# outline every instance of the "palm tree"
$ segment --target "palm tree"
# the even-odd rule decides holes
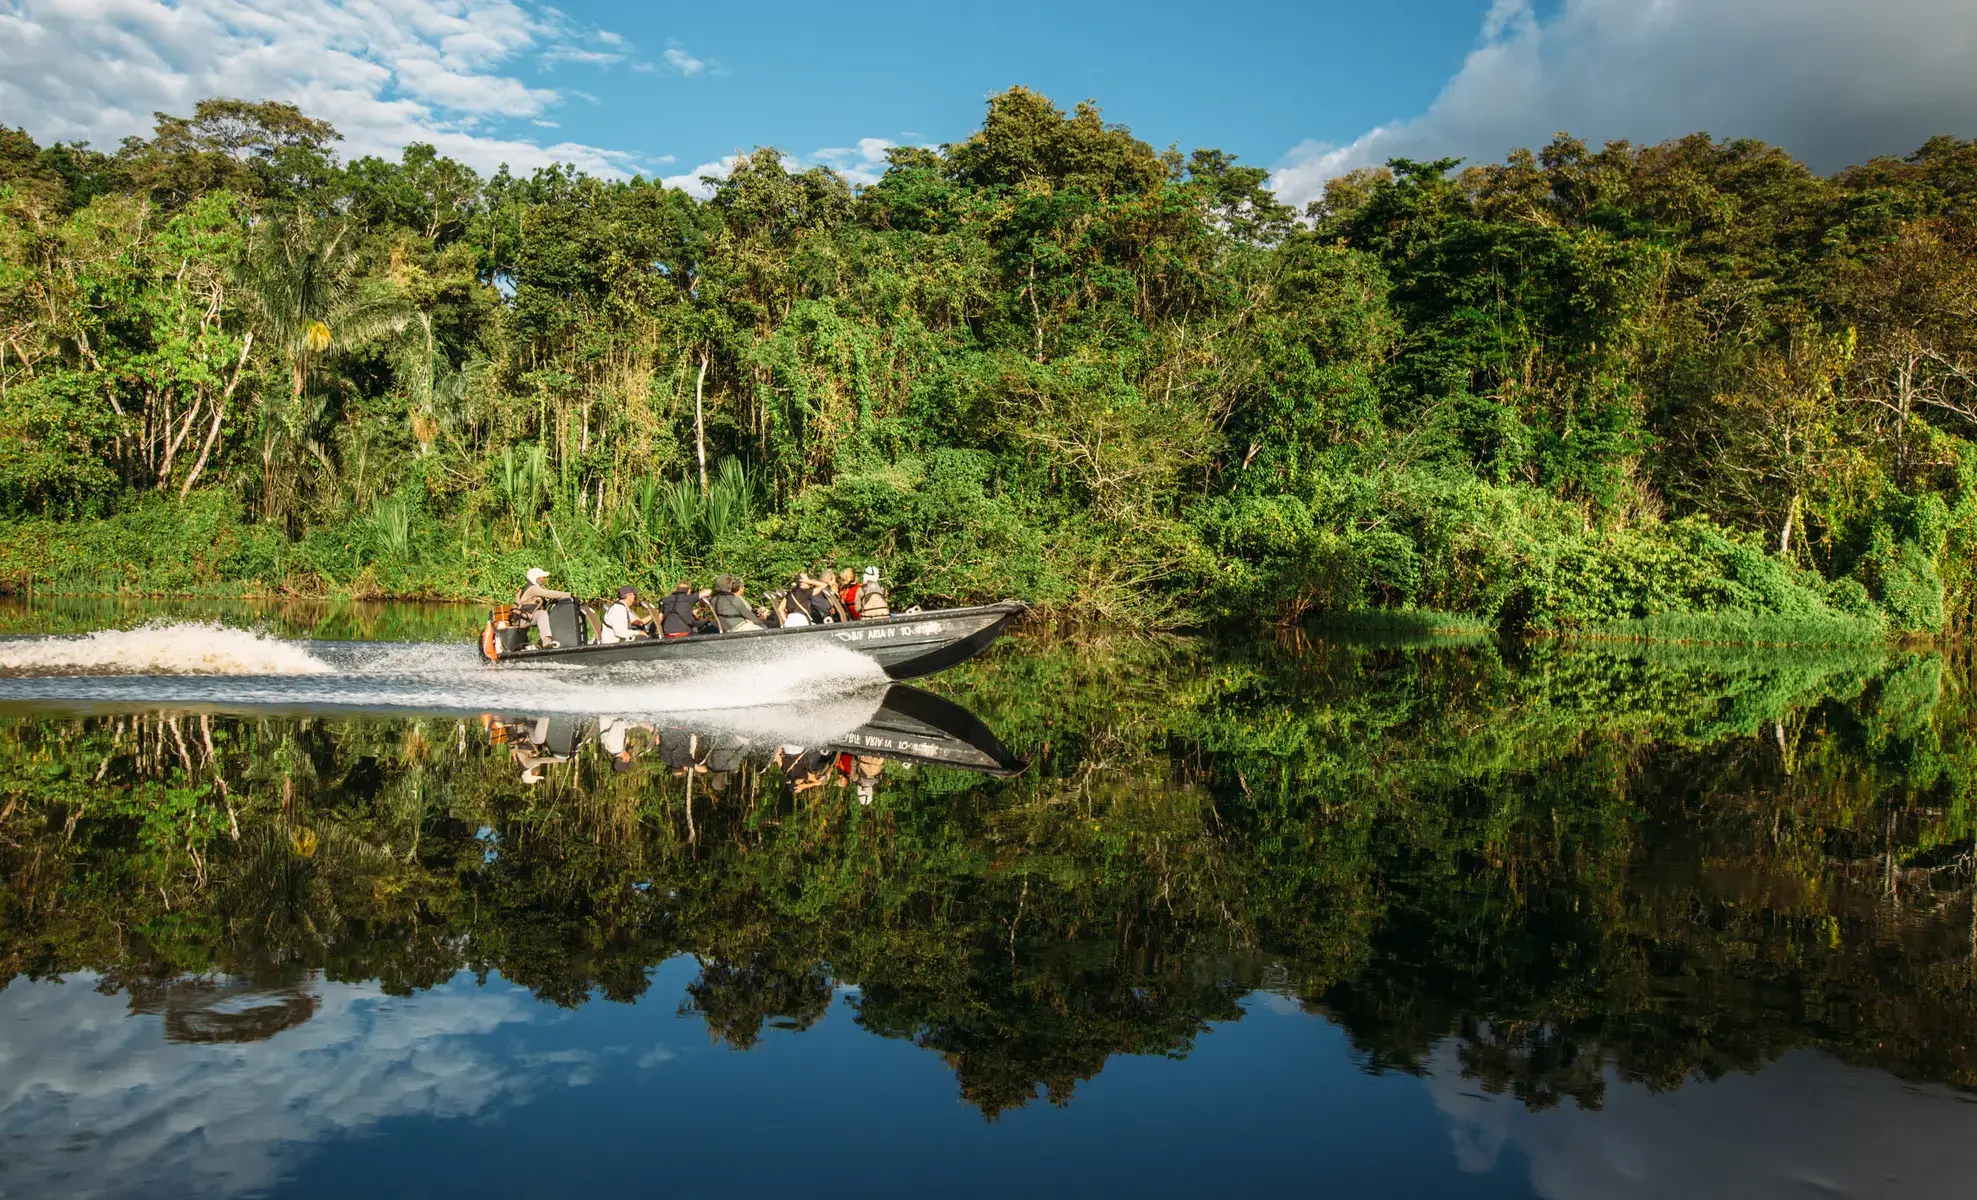
[[[387,279],[366,276],[357,241],[359,230],[353,223],[301,216],[264,218],[256,227],[241,268],[241,295],[248,323],[262,344],[273,349],[289,370],[291,388],[284,420],[263,418],[263,517],[272,516],[274,458],[277,436],[304,411],[302,401],[312,366],[326,354],[354,349],[403,330],[414,317],[413,308],[401,290]],[[299,437],[290,429],[291,442]]]

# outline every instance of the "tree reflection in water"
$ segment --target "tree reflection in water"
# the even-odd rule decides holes
[[[0,730],[0,976],[91,971],[191,1041],[277,1036],[314,1010],[306,984],[318,975],[406,994],[469,972],[498,972],[558,1006],[637,999],[656,962],[691,953],[702,969],[680,1004],[734,1047],[815,1023],[843,983],[865,1029],[937,1052],[968,1100],[991,1117],[1042,1096],[1063,1104],[1115,1054],[1184,1054],[1207,1022],[1239,1019],[1244,995],[1271,990],[1345,1028],[1372,1071],[1422,1072],[1452,1050],[1463,1074],[1532,1106],[1599,1107],[1610,1075],[1671,1089],[1812,1047],[1914,1080],[1977,1085],[1977,950],[1971,797],[1977,766],[1968,660],[1927,653],[1335,644],[1296,639],[1260,646],[1033,640],[938,681],[1033,764],[1011,779],[930,764],[930,755],[659,721],[539,723],[528,715],[269,717],[162,712],[8,717]]]
[[[195,1044],[261,1041],[310,1019],[318,1009],[318,999],[300,987],[262,989],[239,979],[198,977],[159,982],[139,982],[128,988],[132,1013],[162,1015],[166,1041]]]

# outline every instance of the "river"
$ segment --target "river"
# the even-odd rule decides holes
[[[1024,633],[965,666],[892,692],[851,663],[816,660],[725,678],[486,669],[467,644],[477,614],[448,607],[18,600],[0,608],[0,1102],[0,1196],[753,1195],[820,1188],[876,1196],[1045,1194],[1628,1197],[1967,1196],[1977,1169],[1977,677],[1964,653],[1349,639],[1302,632],[1229,640]]]

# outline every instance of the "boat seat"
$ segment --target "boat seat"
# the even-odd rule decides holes
[[[551,635],[560,647],[575,647],[585,644],[583,637],[583,624],[580,613],[580,605],[574,600],[556,600],[549,603],[548,612]]]

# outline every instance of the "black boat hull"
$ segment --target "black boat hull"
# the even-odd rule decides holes
[[[511,651],[492,658],[502,666],[549,662],[562,666],[659,662],[713,666],[751,659],[763,652],[817,645],[835,645],[871,658],[894,681],[922,677],[965,661],[989,646],[1028,606],[1012,601],[975,607],[932,611],[850,622],[670,638]]]
[[[893,760],[950,767],[1001,777],[1019,775],[1028,764],[1012,755],[985,723],[961,705],[908,685],[895,685],[888,690],[878,711],[862,726],[831,741],[832,748],[858,755],[871,755]]]

